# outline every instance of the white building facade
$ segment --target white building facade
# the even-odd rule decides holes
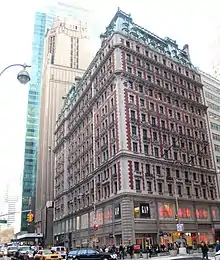
[[[210,131],[210,135],[212,143],[214,161],[216,170],[218,173],[220,170],[220,81],[210,75],[203,72],[201,72],[201,79],[204,86],[203,91],[204,89],[204,94],[205,102],[208,107],[208,122]]]

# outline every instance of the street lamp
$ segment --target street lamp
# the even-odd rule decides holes
[[[22,84],[27,84],[30,80],[30,76],[27,70],[26,69],[26,68],[30,68],[31,67],[30,65],[22,64],[13,64],[8,66],[0,72],[0,76],[8,69],[12,67],[16,67],[18,66],[24,68],[18,73],[17,77],[18,81]]]

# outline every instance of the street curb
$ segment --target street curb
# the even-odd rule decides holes
[[[188,259],[195,260],[200,260],[204,258],[200,257],[186,257],[184,258],[170,258],[173,260],[190,260]]]

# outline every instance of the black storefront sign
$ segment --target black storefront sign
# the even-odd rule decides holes
[[[150,218],[150,207],[148,203],[141,203],[140,206],[140,217],[143,218]]]
[[[109,233],[109,238],[114,238],[114,237],[113,233]]]
[[[116,219],[120,219],[121,217],[121,209],[120,204],[118,204],[114,206],[114,218]]]

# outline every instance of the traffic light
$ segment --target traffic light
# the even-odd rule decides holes
[[[27,222],[30,223],[34,220],[34,216],[32,212],[29,212],[27,215]]]
[[[176,213],[175,218],[175,220],[178,221],[179,219],[179,217]]]

